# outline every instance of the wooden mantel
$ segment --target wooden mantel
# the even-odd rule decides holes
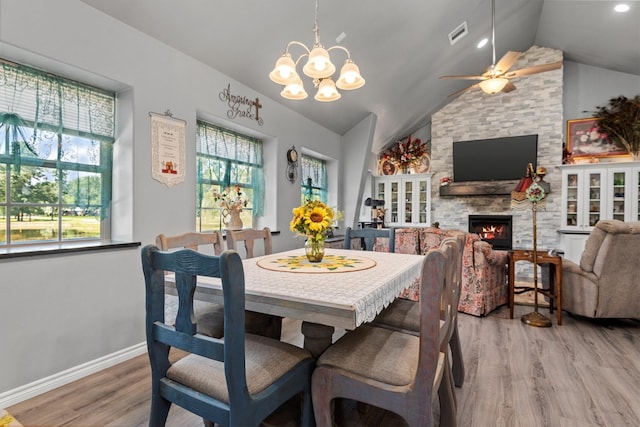
[[[514,190],[519,181],[517,180],[512,180],[508,181],[473,182],[451,183],[447,185],[439,187],[439,193],[441,197],[454,196],[480,196],[503,195],[510,195],[512,190]]]

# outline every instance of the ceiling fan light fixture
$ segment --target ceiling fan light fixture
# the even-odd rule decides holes
[[[479,83],[479,87],[487,94],[495,94],[501,91],[510,81],[506,78],[499,77],[495,78],[491,78],[484,80]]]

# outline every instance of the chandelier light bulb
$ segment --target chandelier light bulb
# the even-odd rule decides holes
[[[340,94],[337,90],[335,84],[331,78],[326,78],[321,81],[319,85],[318,90],[314,98],[315,99],[322,102],[329,102],[337,100],[341,98]]]
[[[341,70],[340,76],[336,84],[337,87],[344,90],[353,90],[362,87],[365,83],[365,81],[360,74],[358,66],[349,58],[345,62]]]
[[[286,85],[292,83],[295,79],[297,77],[297,73],[295,69],[295,64],[289,53],[285,53],[277,60],[274,68],[269,75],[270,79],[276,83]]]

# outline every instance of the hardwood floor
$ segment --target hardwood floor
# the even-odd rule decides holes
[[[631,320],[597,321],[572,317],[564,313],[562,326],[554,326],[550,328],[538,328],[524,325],[518,317],[533,310],[529,306],[516,305],[516,318],[508,319],[508,307],[502,307],[483,319],[461,314],[458,318],[466,368],[465,385],[456,390],[458,405],[458,425],[483,427],[592,426],[640,426],[640,322]],[[147,356],[144,355],[6,409],[25,426],[144,426],[148,424],[150,373]],[[336,421],[338,425],[394,427],[405,424],[397,415],[373,408],[366,410],[352,402],[339,402]],[[202,420],[174,405],[169,415],[168,426],[202,426]],[[290,404],[264,422],[268,426],[295,426],[296,404]],[[299,323],[285,321],[283,339],[300,345]],[[540,308],[540,312],[548,316],[547,309]]]

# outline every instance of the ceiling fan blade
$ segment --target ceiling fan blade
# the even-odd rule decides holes
[[[508,78],[513,78],[525,76],[549,71],[561,68],[563,63],[561,60],[557,62],[529,67],[518,70],[515,70],[504,75]]]
[[[454,75],[450,76],[442,76],[438,78],[443,79],[448,79],[467,80],[484,80],[487,78],[486,77],[478,75]]]
[[[479,86],[479,82],[474,84],[473,84],[458,91],[448,95],[449,97],[453,97],[459,95],[472,89]]]
[[[516,89],[516,87],[513,83],[509,81],[502,90],[502,92],[507,93],[512,91]]]
[[[498,62],[495,66],[496,76],[506,73],[515,63],[523,53],[514,51],[508,51]]]

